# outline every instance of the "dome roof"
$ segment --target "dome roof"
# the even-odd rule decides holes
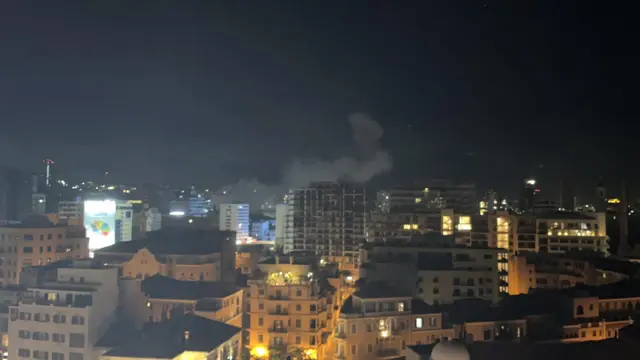
[[[470,355],[464,344],[460,342],[456,341],[444,341],[436,345],[432,350],[430,358],[432,360],[470,360]]]

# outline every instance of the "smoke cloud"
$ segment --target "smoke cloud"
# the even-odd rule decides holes
[[[355,154],[346,155],[332,161],[316,159],[294,159],[292,163],[284,169],[283,180],[279,186],[267,186],[256,180],[241,180],[237,183],[220,190],[221,196],[214,200],[217,204],[233,201],[250,203],[254,210],[267,203],[272,204],[279,202],[284,194],[291,188],[304,187],[315,181],[335,181],[342,180],[357,183],[365,183],[377,175],[392,170],[393,162],[389,153],[381,147],[380,140],[384,132],[383,128],[366,113],[354,113],[347,118],[353,133],[353,144],[355,148]]]

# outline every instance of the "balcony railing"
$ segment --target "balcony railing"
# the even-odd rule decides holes
[[[271,315],[288,315],[289,313],[287,309],[277,309],[275,310],[270,310],[269,313]]]
[[[335,338],[342,339],[346,339],[346,337],[347,337],[345,332],[343,331],[339,331],[335,333]]]
[[[268,331],[271,333],[287,333],[288,331],[289,330],[283,327],[273,327],[268,329]]]
[[[376,355],[379,357],[385,357],[398,356],[400,355],[400,351],[398,349],[390,348],[381,348],[383,349],[379,349],[376,351]]]
[[[55,300],[49,300],[45,298],[25,298],[21,300],[21,304],[36,305],[40,305],[62,307],[68,307],[83,308],[91,306],[91,301],[85,301],[81,300],[77,301]]]

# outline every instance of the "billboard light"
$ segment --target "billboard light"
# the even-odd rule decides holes
[[[89,249],[94,250],[115,244],[116,218],[115,220],[116,208],[116,202],[113,200],[88,200],[84,202],[84,224],[89,240]]]

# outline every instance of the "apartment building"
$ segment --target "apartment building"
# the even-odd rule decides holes
[[[605,213],[583,213],[563,211],[557,211],[520,215],[504,212],[498,212],[481,215],[472,215],[454,212],[453,209],[417,209],[406,206],[392,208],[389,213],[372,212],[367,231],[367,241],[374,241],[393,239],[403,239],[407,240],[416,235],[433,232],[453,236],[457,244],[469,246],[483,246],[505,249],[512,253],[528,251],[533,252],[563,253],[581,251],[608,254],[609,249],[605,217]]]
[[[53,263],[41,267],[43,271],[55,270],[56,278],[28,288],[18,305],[10,307],[9,337],[10,351],[10,358],[52,360],[79,360],[96,358],[92,347],[106,332],[115,318],[118,301],[118,270],[90,260],[73,260]]]
[[[457,242],[464,244],[470,243],[471,225],[472,217],[469,215],[465,215],[454,213],[453,209],[418,209],[406,207],[394,207],[391,211],[386,213],[380,212],[373,212],[370,217],[367,233],[367,241],[371,242],[384,241],[390,239],[401,239],[408,240],[417,235],[428,233],[440,233],[447,236],[454,236]]]
[[[589,256],[578,253],[555,254],[522,252],[518,254],[510,254],[509,259],[509,295],[527,294],[533,289],[566,289],[581,285],[599,286],[627,280],[637,272],[637,267],[627,262],[595,256]]]
[[[289,207],[287,214],[287,231],[285,235],[284,248],[285,253],[293,251],[307,251],[312,252],[330,262],[341,264],[346,269],[353,269],[357,267],[358,246],[365,241],[367,201],[365,189],[345,183],[320,182],[310,184],[308,188],[291,190],[287,198],[287,203]]]
[[[452,239],[436,233],[429,233],[415,238],[410,241],[401,240],[371,243],[366,244],[361,250],[362,264],[360,274],[366,283],[378,281],[393,285],[431,305],[446,304],[468,298],[479,298],[496,303],[501,299],[501,293],[508,293],[508,255],[504,250],[485,247],[468,247],[454,244]],[[397,274],[404,274],[400,278]]]
[[[220,204],[219,223],[220,230],[229,231],[235,231],[236,244],[241,244],[246,242],[250,236],[250,208],[249,204]]]
[[[385,359],[399,357],[404,349],[409,345],[416,344],[430,344],[444,338],[455,338],[455,330],[446,322],[444,314],[436,308],[432,307],[417,299],[412,299],[411,294],[405,294],[384,283],[371,283],[356,292],[342,306],[334,331],[334,359],[343,360],[354,360]]]
[[[164,228],[158,231],[150,232],[144,238],[115,244],[111,246],[97,250],[94,254],[94,258],[104,263],[119,267],[121,276],[142,279],[158,274],[181,280],[206,281],[232,281],[235,277],[235,233],[226,231],[214,230],[204,230],[179,227],[177,228]]]
[[[23,295],[25,289],[21,286],[10,285],[0,288],[0,352],[3,356],[4,359],[8,358],[9,352],[9,310],[10,306],[16,306]]]
[[[394,208],[410,207],[417,210],[432,209],[452,209],[456,212],[473,215],[478,213],[476,188],[474,184],[457,183],[444,179],[433,179],[424,182],[422,186],[417,186],[401,187],[386,191],[381,199],[379,208],[384,212],[393,211]]]
[[[563,211],[550,212],[521,215],[515,215],[507,213],[497,213],[472,218],[471,231],[469,245],[482,244],[505,249],[512,253],[525,251],[534,252],[563,253],[581,251],[608,254],[609,250],[608,239],[606,232],[605,213],[582,213]],[[456,243],[465,243],[457,239]]]
[[[89,240],[86,236],[84,228],[52,224],[45,215],[30,215],[20,223],[0,225],[0,285],[20,284],[20,274],[24,267],[44,265],[61,260],[72,259],[81,259],[88,258],[89,254],[88,244]]]
[[[126,317],[139,330],[144,323],[158,323],[171,318],[172,314],[181,313],[194,313],[200,316],[242,328],[242,316],[245,304],[244,299],[245,289],[232,283],[178,280],[157,274],[143,280],[135,279],[121,279],[121,303]]]
[[[84,203],[81,201],[60,201],[58,204],[58,219],[62,221],[75,221],[76,224],[82,224],[82,221],[84,213]]]
[[[148,325],[128,338],[122,339],[99,357],[100,360],[162,359],[171,360],[197,360],[201,359],[216,360],[240,359],[242,351],[241,341],[243,329],[192,314],[182,314],[158,323],[153,323]]]
[[[249,308],[250,321],[249,332],[249,346],[252,355],[256,357],[279,354],[283,356],[297,352],[301,352],[311,358],[323,359],[325,350],[323,339],[330,331],[333,314],[332,304],[335,304],[334,295],[320,279],[315,259],[305,257],[277,256],[266,260],[259,264],[259,271],[254,272],[252,279],[248,282],[250,287]]]

